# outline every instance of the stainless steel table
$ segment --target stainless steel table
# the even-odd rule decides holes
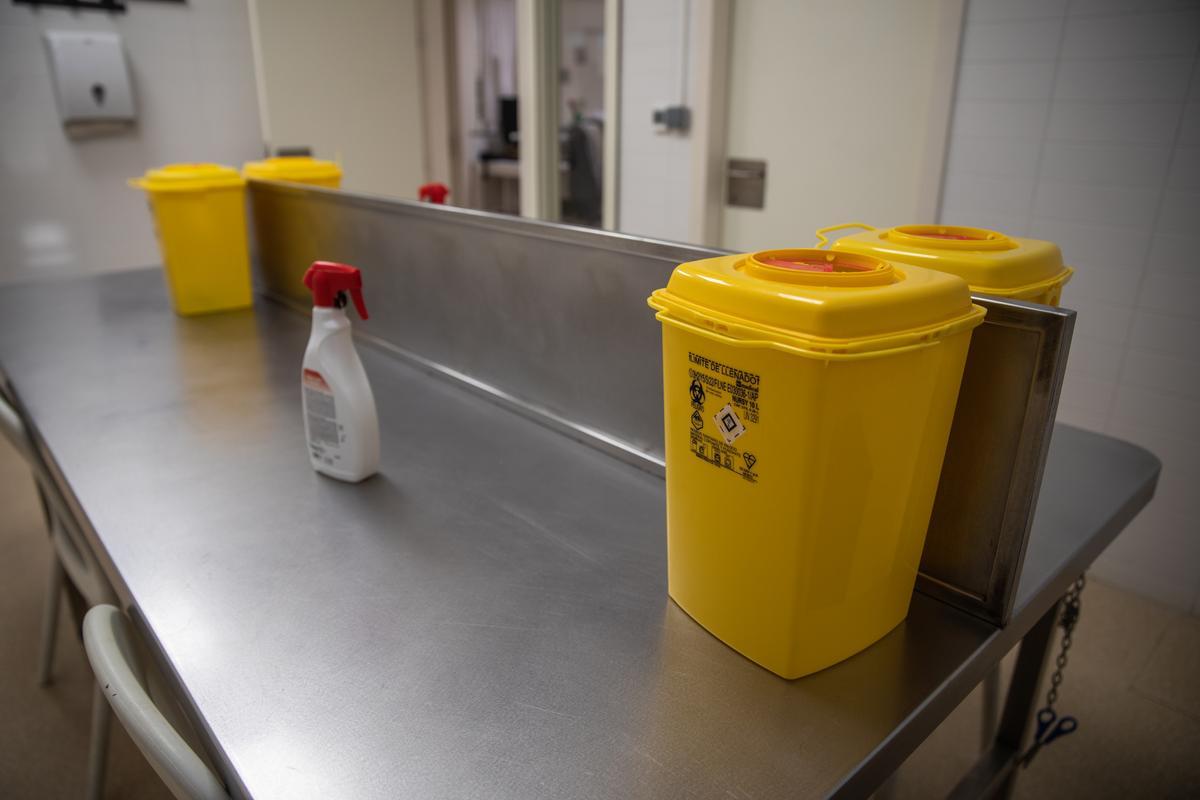
[[[906,622],[870,649],[822,673],[791,683],[772,676],[716,641],[667,600],[665,581],[663,484],[656,478],[370,348],[360,348],[379,403],[383,441],[383,472],[360,486],[343,485],[315,475],[307,465],[297,377],[308,326],[306,318],[262,300],[254,311],[181,320],[170,312],[157,270],[8,288],[0,296],[0,368],[88,522],[89,533],[130,612],[179,686],[235,794],[260,798],[335,797],[743,797],[862,795],[879,784],[1055,604],[1059,595],[1150,498],[1160,465],[1152,455],[1127,443],[1063,426],[1056,430],[1013,622],[1001,630],[917,593]]]

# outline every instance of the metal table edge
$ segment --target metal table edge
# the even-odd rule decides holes
[[[1074,553],[1062,568],[1034,590],[1028,600],[1015,611],[1007,625],[999,628],[922,703],[916,708],[826,796],[832,798],[853,798],[867,796],[900,767],[906,759],[983,679],[986,675],[1037,623],[1042,616],[1058,601],[1068,588],[1095,560],[1153,498],[1161,471],[1161,461],[1151,452],[1140,446],[1118,439],[1122,443],[1144,454],[1156,464],[1150,477],[1085,545]],[[1068,429],[1074,426],[1059,424]]]

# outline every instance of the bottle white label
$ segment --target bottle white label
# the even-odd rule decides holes
[[[340,443],[334,395],[328,384],[319,372],[304,368],[302,378],[304,400],[309,442],[314,457],[331,464],[337,455],[326,452],[326,448],[336,449]]]

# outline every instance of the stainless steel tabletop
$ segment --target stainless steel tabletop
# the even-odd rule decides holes
[[[170,312],[157,270],[9,288],[0,294],[0,366],[78,500],[121,594],[181,687],[235,793],[261,798],[402,797],[768,797],[858,793],[885,778],[1027,630],[1149,498],[1159,465],[1144,449],[1061,425],[1056,431],[1013,622],[1001,631],[918,593],[906,622],[872,648],[815,676],[789,683],[757,667],[714,639],[669,602],[666,594],[663,486],[661,480],[371,349],[359,346],[379,404],[383,451],[382,473],[360,486],[343,485],[312,473],[306,455],[297,381],[308,319],[264,301],[253,311],[181,320]]]

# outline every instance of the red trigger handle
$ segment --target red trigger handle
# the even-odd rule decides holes
[[[316,261],[307,270],[303,279],[305,286],[311,290],[315,307],[333,307],[337,305],[338,293],[345,292],[349,294],[360,317],[364,320],[369,319],[361,291],[362,281],[360,270],[352,266],[335,262],[323,261]]]

